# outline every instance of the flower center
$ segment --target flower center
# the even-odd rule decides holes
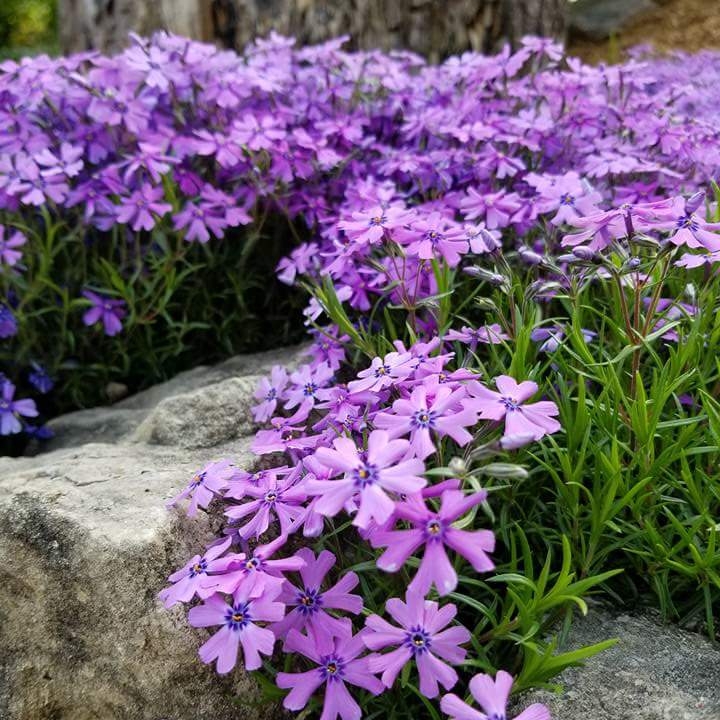
[[[277,390],[274,388],[270,388],[268,392],[265,397],[266,402],[267,401],[271,401],[276,399],[277,395]]]
[[[441,539],[444,530],[442,521],[437,518],[433,518],[426,523],[425,530],[426,535],[428,540],[437,540]]]
[[[316,589],[305,588],[304,591],[298,592],[298,607],[300,612],[304,615],[310,615],[316,613],[322,604],[322,598],[320,592]]]
[[[273,491],[269,491],[265,496],[265,502],[269,504],[273,504],[277,499],[278,497],[277,493]]]
[[[303,394],[308,397],[314,395],[318,388],[316,384],[312,382],[305,383],[303,390]]]
[[[683,229],[688,229],[694,231],[698,230],[698,224],[690,215],[686,215],[686,216],[679,218],[676,223],[678,228]]]
[[[248,625],[251,619],[250,616],[248,603],[239,603],[227,611],[225,617],[225,625],[234,631],[239,631]]]
[[[252,557],[246,561],[245,566],[246,570],[250,572],[258,570],[261,564],[260,560],[256,557]]]
[[[370,219],[370,226],[380,226],[385,223],[387,219],[385,215],[376,215]]]
[[[342,660],[334,655],[321,659],[321,663],[320,670],[323,676],[327,681],[340,680],[344,673],[344,664]]]
[[[424,409],[415,412],[413,416],[412,423],[415,427],[424,429],[433,427],[436,415],[435,412]]]
[[[201,485],[204,481],[206,476],[206,472],[202,472],[195,475],[192,479],[190,483],[191,487],[195,488]]]
[[[419,655],[428,652],[431,646],[431,638],[424,628],[416,625],[407,632],[404,644],[409,647],[413,655]]]
[[[189,575],[190,573],[190,577],[194,577],[200,574],[205,574],[207,566],[207,561],[203,558],[202,558],[190,568]]]
[[[510,412],[519,410],[519,403],[515,399],[508,397],[501,397],[500,401],[506,408]]]
[[[390,367],[385,364],[381,364],[375,371],[375,377],[382,377],[388,375],[390,372]]]
[[[567,193],[566,193],[561,196],[560,200],[560,204],[563,205],[572,205],[574,204],[574,200],[573,196]]]
[[[378,470],[376,466],[364,463],[364,464],[354,470],[354,477],[355,485],[361,489],[365,488],[375,483],[378,478]]]

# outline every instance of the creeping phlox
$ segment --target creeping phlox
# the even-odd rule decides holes
[[[404,346],[374,360],[351,381],[343,384],[318,348],[321,338],[310,351],[311,362],[289,373],[278,365],[258,386],[255,414],[278,429],[259,431],[255,451],[268,456],[254,474],[236,468],[227,461],[213,462],[196,475],[171,504],[189,499],[189,515],[219,499],[228,522],[222,537],[169,578],[172,584],[159,595],[167,606],[202,600],[188,611],[190,625],[215,629],[200,650],[200,658],[225,674],[239,664],[250,671],[260,668],[264,656],[280,653],[295,655],[297,672],[278,672],[275,681],[289,692],[283,702],[288,709],[301,710],[315,694],[323,699],[323,720],[359,718],[362,712],[353,695],[358,688],[377,695],[393,687],[403,671],[417,674],[421,694],[431,699],[456,686],[459,678],[456,667],[467,659],[470,630],[455,621],[457,607],[446,598],[458,586],[458,560],[465,574],[492,571],[495,537],[475,510],[488,499],[486,491],[468,486],[458,477],[433,482],[425,472],[450,455],[461,454],[473,447],[474,432],[495,434],[489,443],[497,447],[508,438],[530,442],[559,430],[557,406],[550,400],[533,401],[539,386],[501,375],[492,382],[492,391],[473,370],[449,367],[455,357],[437,341]],[[376,614],[361,618],[364,604],[356,572],[343,570],[352,560],[302,544],[320,542],[347,515],[368,548],[376,549],[377,572],[396,573],[403,571],[413,576],[405,596],[386,600],[386,618]],[[442,700],[458,718],[476,713],[450,694]],[[509,688],[501,672],[493,708],[504,706]],[[278,434],[278,446],[267,442],[267,432]],[[421,559],[416,571],[408,561],[412,556]],[[292,416],[275,415],[282,407]],[[274,462],[282,451],[283,463]]]

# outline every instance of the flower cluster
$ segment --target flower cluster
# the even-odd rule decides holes
[[[585,261],[632,233],[671,233],[671,242],[689,251],[680,260],[687,268],[717,260],[718,243],[698,204],[677,197],[700,189],[717,168],[719,148],[714,83],[709,79],[701,93],[685,81],[689,64],[716,66],[716,55],[647,60],[640,56],[616,67],[586,67],[550,41],[527,37],[515,53],[506,48],[495,57],[469,53],[434,66],[409,53],[344,52],[341,39],[315,47],[295,48],[292,40],[273,35],[238,54],[160,33],[149,40],[133,37],[129,49],[111,58],[89,53],[54,59],[43,57],[0,64],[0,266],[4,296],[0,301],[1,369],[17,386],[25,388],[30,367],[14,358],[32,358],[67,385],[67,368],[97,364],[98,335],[138,337],[131,328],[168,323],[169,345],[176,354],[178,325],[191,301],[179,310],[157,306],[172,290],[156,284],[189,271],[181,264],[193,245],[216,243],[230,234],[261,233],[267,215],[285,216],[306,242],[285,257],[278,271],[282,282],[331,276],[339,298],[363,313],[380,297],[412,309],[438,293],[434,264],[457,270],[480,257],[492,266],[501,246],[530,266]],[[471,345],[502,342],[508,332],[493,320],[485,327],[457,326],[453,339]],[[497,267],[461,268],[502,286]],[[198,339],[187,354],[197,362],[205,344],[197,331],[205,316],[189,324]],[[303,392],[287,401],[301,406],[325,400]],[[333,370],[333,349],[345,331],[319,351]],[[306,311],[311,324],[323,310],[315,300]],[[135,291],[141,278],[150,278],[146,294]],[[414,330],[445,332],[433,322]],[[60,257],[51,240],[66,237]],[[258,417],[265,417],[274,400],[270,396]],[[210,255],[198,254],[193,260],[201,266]],[[82,344],[88,357],[74,355]]]

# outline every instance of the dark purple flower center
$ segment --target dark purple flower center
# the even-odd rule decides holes
[[[225,625],[234,631],[240,631],[250,623],[251,619],[249,612],[249,603],[237,603],[232,609],[228,609],[225,615]]]
[[[561,196],[560,200],[560,204],[563,205],[567,205],[572,206],[574,203],[574,198],[571,194],[566,193]]]
[[[444,238],[444,235],[436,230],[433,230],[426,233],[426,239],[430,241],[434,245],[435,245]]]
[[[207,569],[207,561],[205,558],[201,558],[198,562],[192,565],[189,572],[190,577],[194,577],[200,574],[205,574]]]
[[[406,634],[404,645],[410,649],[413,655],[419,655],[428,652],[432,644],[430,636],[425,630],[425,629],[419,626],[413,626]]]
[[[375,371],[375,377],[383,377],[391,373],[391,368],[386,364],[381,364]]]
[[[506,407],[507,411],[511,412],[519,410],[519,403],[515,399],[508,397],[501,397],[500,402]]]
[[[378,215],[371,218],[369,224],[372,226],[381,226],[387,221],[387,217],[383,214],[384,215]]]
[[[438,518],[433,518],[428,520],[425,526],[424,532],[427,541],[441,541],[444,534],[444,523]]]
[[[329,682],[341,680],[344,673],[344,664],[343,660],[335,655],[332,655],[321,658],[321,660],[319,669],[324,679]]]
[[[353,473],[355,485],[361,489],[369,486],[375,483],[378,478],[378,469],[375,465],[363,463],[360,467],[356,468]]]
[[[429,429],[433,427],[437,414],[433,411],[425,409],[415,411],[411,422],[414,427],[422,429]]]
[[[322,604],[322,596],[318,589],[305,588],[304,590],[299,592],[297,597],[298,609],[304,615],[311,615],[316,613]]]
[[[195,488],[201,485],[204,481],[206,477],[206,472],[202,472],[195,475],[192,479],[190,483],[190,487]]]
[[[692,231],[696,231],[699,227],[697,221],[693,219],[691,215],[685,215],[677,220],[676,226],[680,229],[688,229]]]
[[[307,397],[312,397],[318,389],[318,387],[314,382],[309,382],[304,385],[303,394]]]
[[[258,557],[253,556],[246,561],[245,566],[246,571],[251,572],[259,570],[261,565],[261,561]]]
[[[264,499],[266,503],[270,504],[274,504],[275,502],[278,498],[278,493],[274,491],[271,491],[267,492]]]
[[[274,388],[270,388],[265,397],[266,402],[267,401],[271,401],[276,399],[277,395],[277,390]]]

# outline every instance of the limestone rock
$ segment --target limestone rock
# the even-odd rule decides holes
[[[55,449],[32,457],[0,459],[0,719],[5,720],[195,720],[206,717],[216,720],[257,720],[271,718],[273,709],[258,704],[259,693],[253,681],[239,672],[223,680],[196,658],[202,634],[188,626],[182,609],[166,611],[155,599],[167,576],[212,537],[212,517],[202,513],[195,521],[165,509],[165,502],[186,485],[193,472],[210,461],[227,456],[248,467],[254,462],[249,450],[252,428],[247,413],[257,378],[277,362],[294,364],[298,350],[236,358],[213,368],[200,368],[112,406],[73,413],[52,423],[59,437]]]
[[[543,702],[548,705],[555,720],[718,720],[720,716],[720,649],[698,634],[685,631],[674,625],[662,625],[654,616],[645,614],[627,615],[596,607],[587,616],[574,622],[566,650],[592,644],[611,638],[619,638],[615,646],[588,660],[584,667],[567,669],[556,681],[563,686],[563,692],[557,695],[546,692],[537,692],[523,698],[523,706],[535,702]]]

